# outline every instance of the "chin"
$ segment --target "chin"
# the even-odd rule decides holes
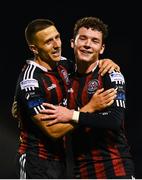
[[[60,61],[61,60],[61,56],[60,58],[55,59],[55,61]]]
[[[78,58],[80,62],[81,61],[84,62],[88,62],[92,59],[90,57],[86,56],[78,56],[77,60]]]
[[[90,62],[90,59],[83,58],[79,58],[79,61],[86,62]]]
[[[61,60],[61,56],[57,56],[59,57],[53,57],[53,61],[60,61]]]

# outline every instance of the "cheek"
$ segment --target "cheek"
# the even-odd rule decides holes
[[[51,56],[51,51],[50,50],[46,48],[47,49],[43,49],[40,53],[41,56],[45,58],[46,58],[50,56]]]
[[[77,47],[78,46],[82,46],[83,45],[83,41],[79,40],[81,39],[76,39],[74,43],[72,44]]]
[[[62,46],[62,43],[60,39],[58,44],[60,45],[58,46]]]
[[[94,52],[98,54],[100,54],[102,49],[100,47],[96,46],[94,46],[93,49]]]
[[[83,41],[78,40],[76,43],[76,46],[80,47],[85,45],[85,42]]]
[[[44,54],[50,54],[52,50],[52,47],[51,46],[47,46],[47,47],[43,49]]]
[[[81,49],[83,45],[79,43],[78,44],[74,44],[74,51],[76,51],[76,52],[80,50]]]

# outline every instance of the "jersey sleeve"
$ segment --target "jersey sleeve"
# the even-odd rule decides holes
[[[45,98],[45,94],[43,85],[41,77],[40,78],[39,74],[34,74],[33,78],[27,79],[22,78],[22,80],[19,80],[17,88],[16,96],[16,100],[18,103],[19,108],[20,106],[20,110],[23,114],[25,112],[29,114],[30,116],[34,116],[34,115],[38,114],[41,109],[45,109],[44,108],[42,105],[43,102],[47,102],[47,99]]]
[[[126,101],[125,94],[125,83],[124,76],[119,72],[112,72],[112,73],[105,75],[103,79],[103,87],[106,89],[112,88],[117,88],[117,96],[114,103],[109,107],[104,109],[105,110],[94,113],[86,113],[80,112],[79,119],[79,124],[82,125],[92,127],[100,128],[119,129],[124,119],[125,113],[125,105]]]

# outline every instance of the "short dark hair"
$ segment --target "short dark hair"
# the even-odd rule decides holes
[[[42,30],[51,26],[55,26],[54,22],[50,21],[52,20],[46,19],[36,19],[32,21],[27,25],[27,27],[25,29],[25,37],[28,44],[32,44],[34,41],[34,37],[37,32]]]
[[[88,28],[86,29],[91,28],[93,30],[97,30],[101,32],[102,32],[103,42],[104,44],[106,37],[107,39],[108,33],[108,25],[106,25],[103,21],[96,17],[85,17],[83,18],[82,18],[78,20],[77,21],[75,24],[74,28],[74,32],[73,36],[74,40],[76,36],[77,35],[80,28],[83,27]]]

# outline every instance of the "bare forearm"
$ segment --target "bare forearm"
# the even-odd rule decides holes
[[[83,112],[91,112],[89,113],[94,112],[95,112],[95,110],[90,104],[89,102],[88,104],[87,104],[84,106],[78,111]]]
[[[72,131],[74,129],[74,125],[70,123],[59,123],[49,126],[47,126],[48,121],[47,121],[44,126],[44,127],[48,133],[49,136],[55,139],[59,138],[63,136],[70,131]]]
[[[70,123],[57,123],[50,126],[48,126],[48,123],[53,120],[49,120],[43,121],[42,118],[46,115],[40,114],[39,114],[35,116],[34,115],[33,120],[38,127],[42,130],[45,135],[49,136],[54,139],[55,139],[59,138],[63,136],[68,132],[74,129],[74,124]]]

